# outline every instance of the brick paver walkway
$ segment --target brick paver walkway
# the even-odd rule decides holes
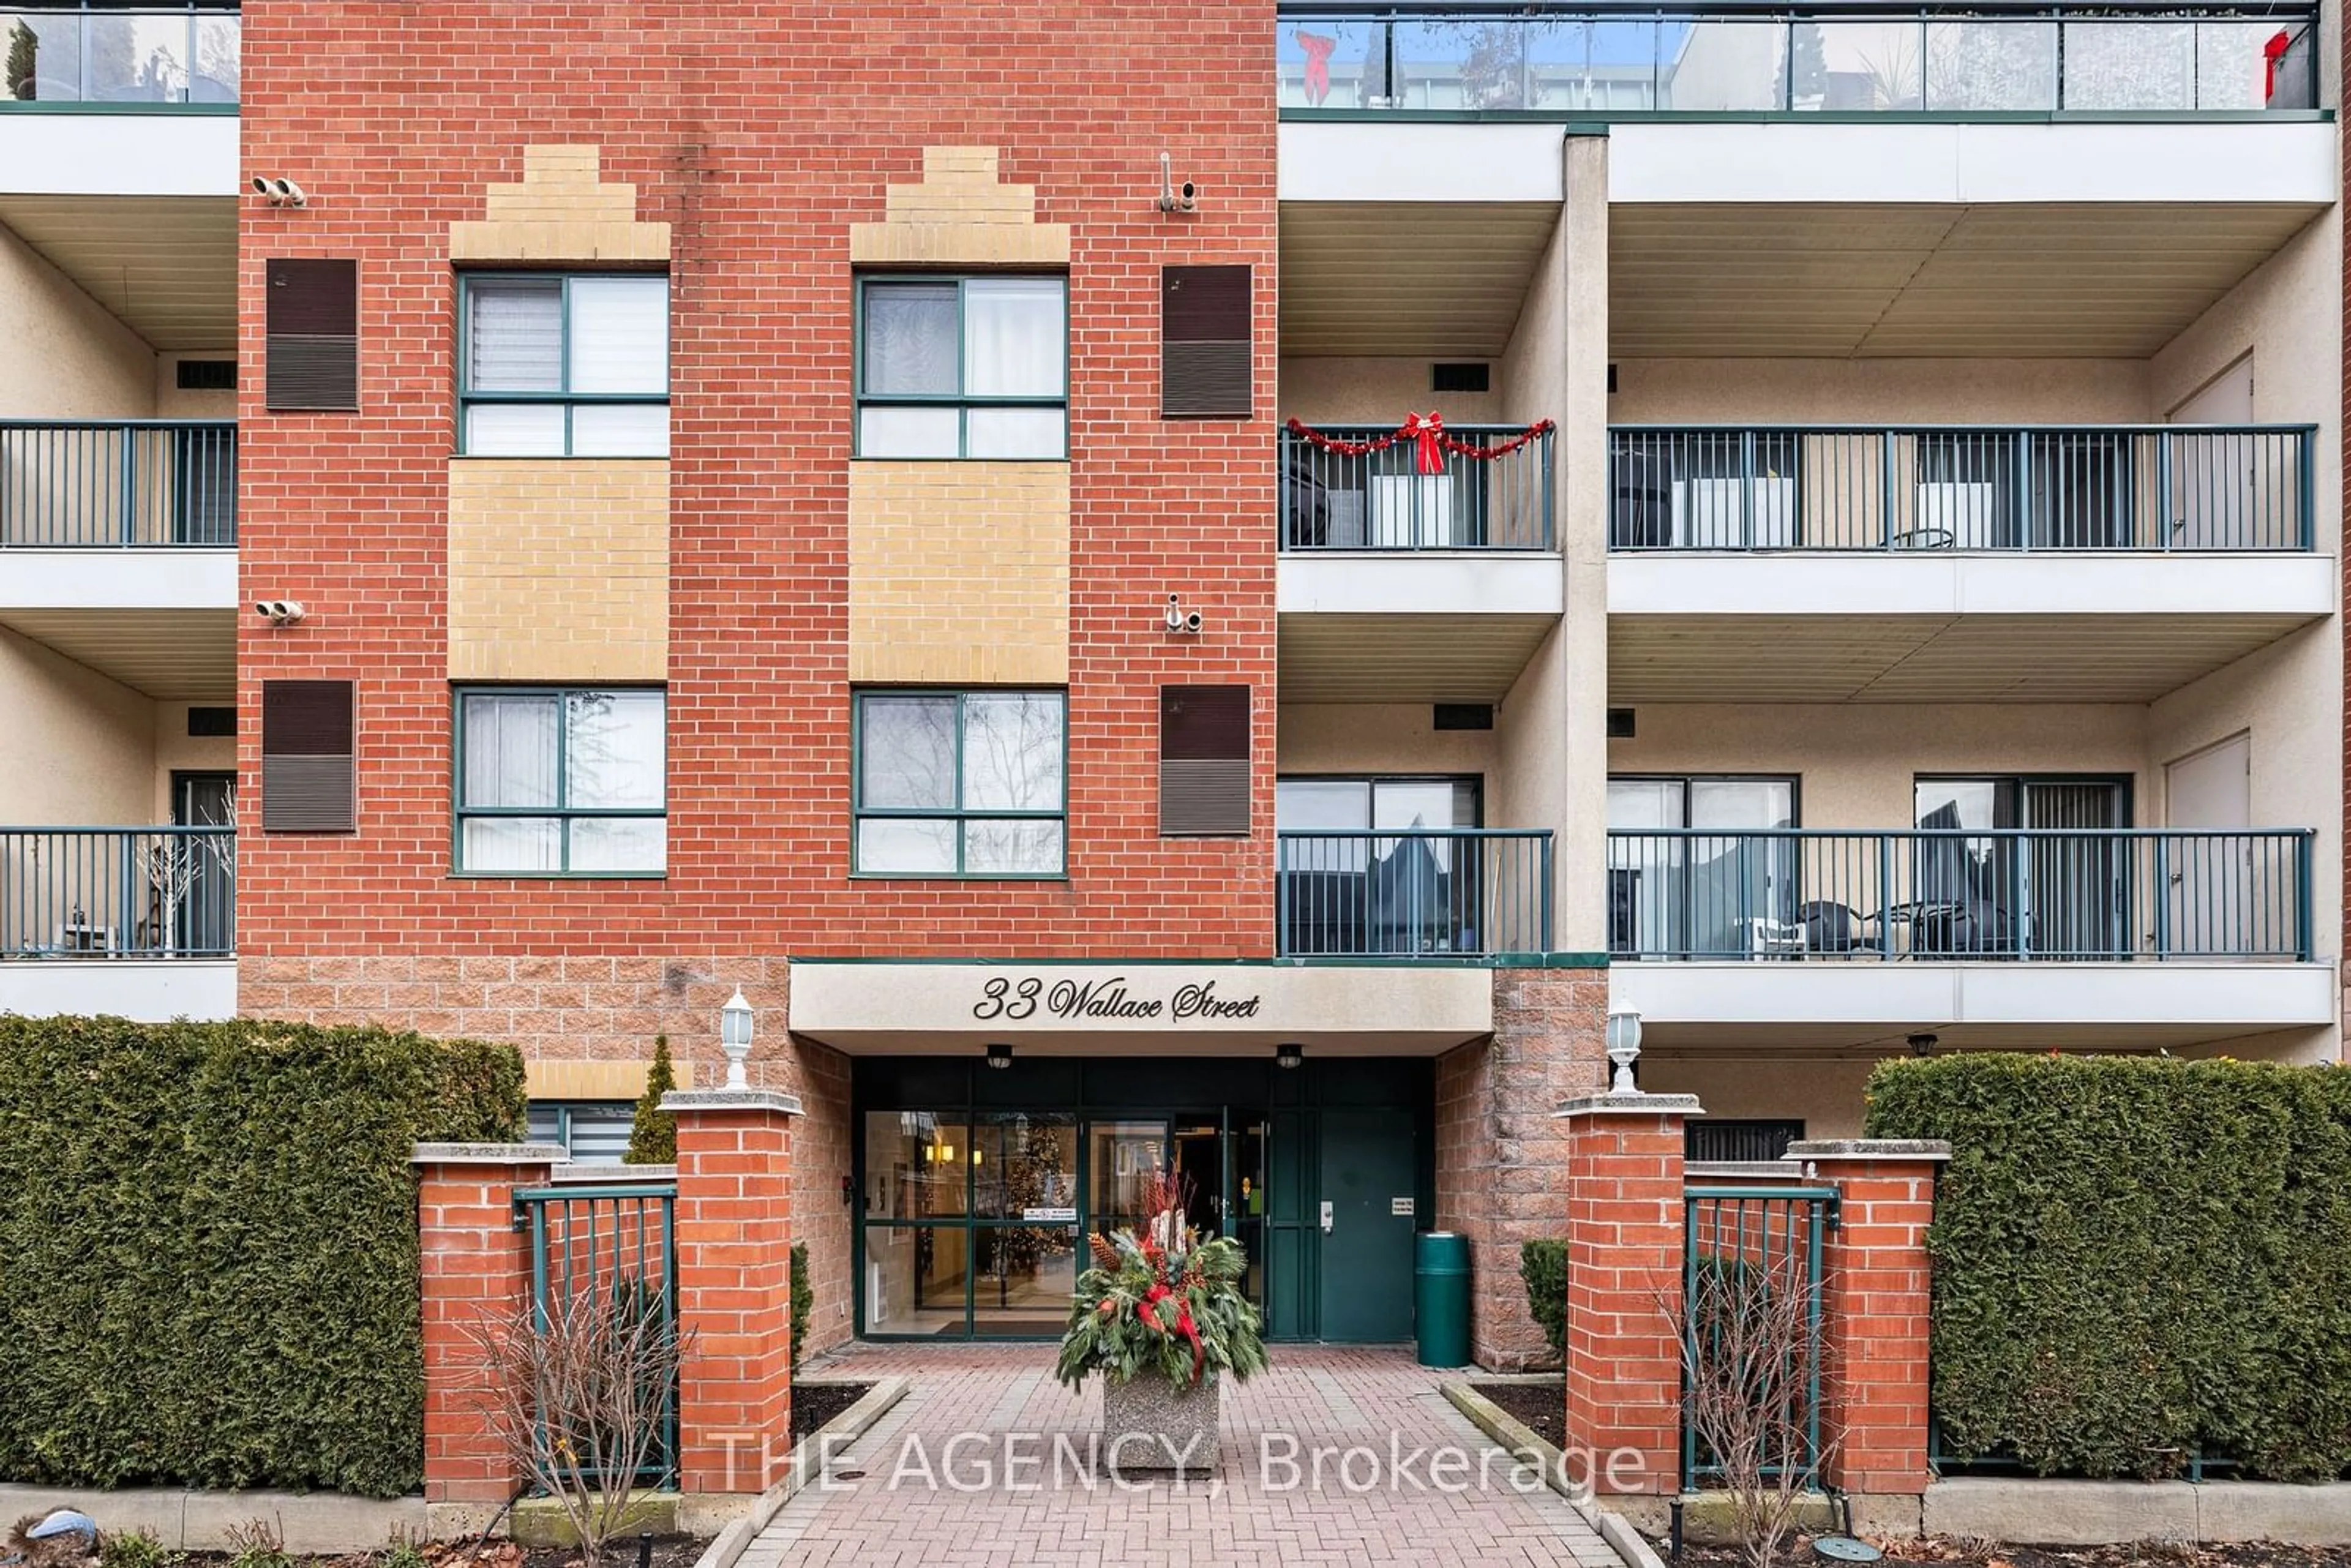
[[[1441,1396],[1438,1374],[1418,1367],[1404,1350],[1277,1346],[1272,1371],[1225,1394],[1218,1471],[1214,1479],[1111,1481],[1082,1462],[1101,1421],[1098,1384],[1076,1396],[1052,1381],[1050,1346],[859,1346],[803,1373],[833,1377],[909,1376],[912,1390],[870,1433],[833,1459],[834,1485],[804,1489],[751,1545],[739,1568],[855,1564],[868,1568],[1191,1568],[1199,1564],[1467,1565],[1620,1568],[1617,1557],[1556,1492],[1527,1485],[1530,1479]]]

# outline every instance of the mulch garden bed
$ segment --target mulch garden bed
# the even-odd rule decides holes
[[[810,1382],[795,1384],[792,1390],[790,1413],[792,1436],[796,1443],[810,1435],[854,1404],[875,1385],[872,1383]]]
[[[2007,1546],[1986,1542],[1929,1540],[1907,1542],[1875,1542],[1885,1551],[1884,1568],[2351,1568],[2351,1546],[2304,1547],[2262,1542],[2195,1547],[2158,1543],[2066,1548]],[[1731,1547],[1687,1545],[1679,1560],[1679,1568],[1745,1568],[1745,1554]],[[1814,1568],[1824,1562],[1803,1542],[1780,1557],[1789,1568]],[[1674,1562],[1667,1546],[1658,1546],[1659,1555]]]
[[[1468,1386],[1532,1430],[1537,1436],[1556,1447],[1562,1445],[1564,1431],[1563,1383],[1557,1381],[1534,1382],[1473,1382]]]

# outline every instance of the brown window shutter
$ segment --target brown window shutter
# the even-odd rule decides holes
[[[262,683],[262,829],[270,832],[355,832],[355,687],[352,682],[327,680],[272,680]]]
[[[1164,836],[1248,836],[1250,831],[1250,747],[1249,688],[1244,685],[1216,686],[1166,686],[1161,688],[1160,833]]]
[[[357,264],[353,259],[272,258],[266,263],[266,333],[265,403],[270,410],[354,410],[358,407]]]
[[[1248,417],[1252,413],[1251,268],[1247,266],[1179,266],[1162,268],[1162,417]]]

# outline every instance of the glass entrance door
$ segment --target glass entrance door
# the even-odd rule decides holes
[[[1164,1119],[1091,1121],[1087,1133],[1089,1175],[1087,1227],[1091,1233],[1107,1237],[1123,1228],[1143,1236],[1153,1217],[1146,1213],[1145,1191],[1151,1177],[1170,1168],[1171,1124]]]

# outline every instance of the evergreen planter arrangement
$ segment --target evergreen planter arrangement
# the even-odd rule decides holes
[[[1057,1364],[1057,1379],[1074,1388],[1099,1372],[1104,1385],[1101,1459],[1115,1473],[1169,1471],[1203,1475],[1214,1469],[1222,1377],[1242,1382],[1267,1366],[1260,1319],[1243,1289],[1248,1260],[1238,1242],[1228,1237],[1202,1240],[1184,1224],[1189,1185],[1155,1175],[1145,1190],[1145,1210],[1155,1217],[1140,1238],[1128,1229],[1090,1239],[1095,1265],[1081,1275]]]

